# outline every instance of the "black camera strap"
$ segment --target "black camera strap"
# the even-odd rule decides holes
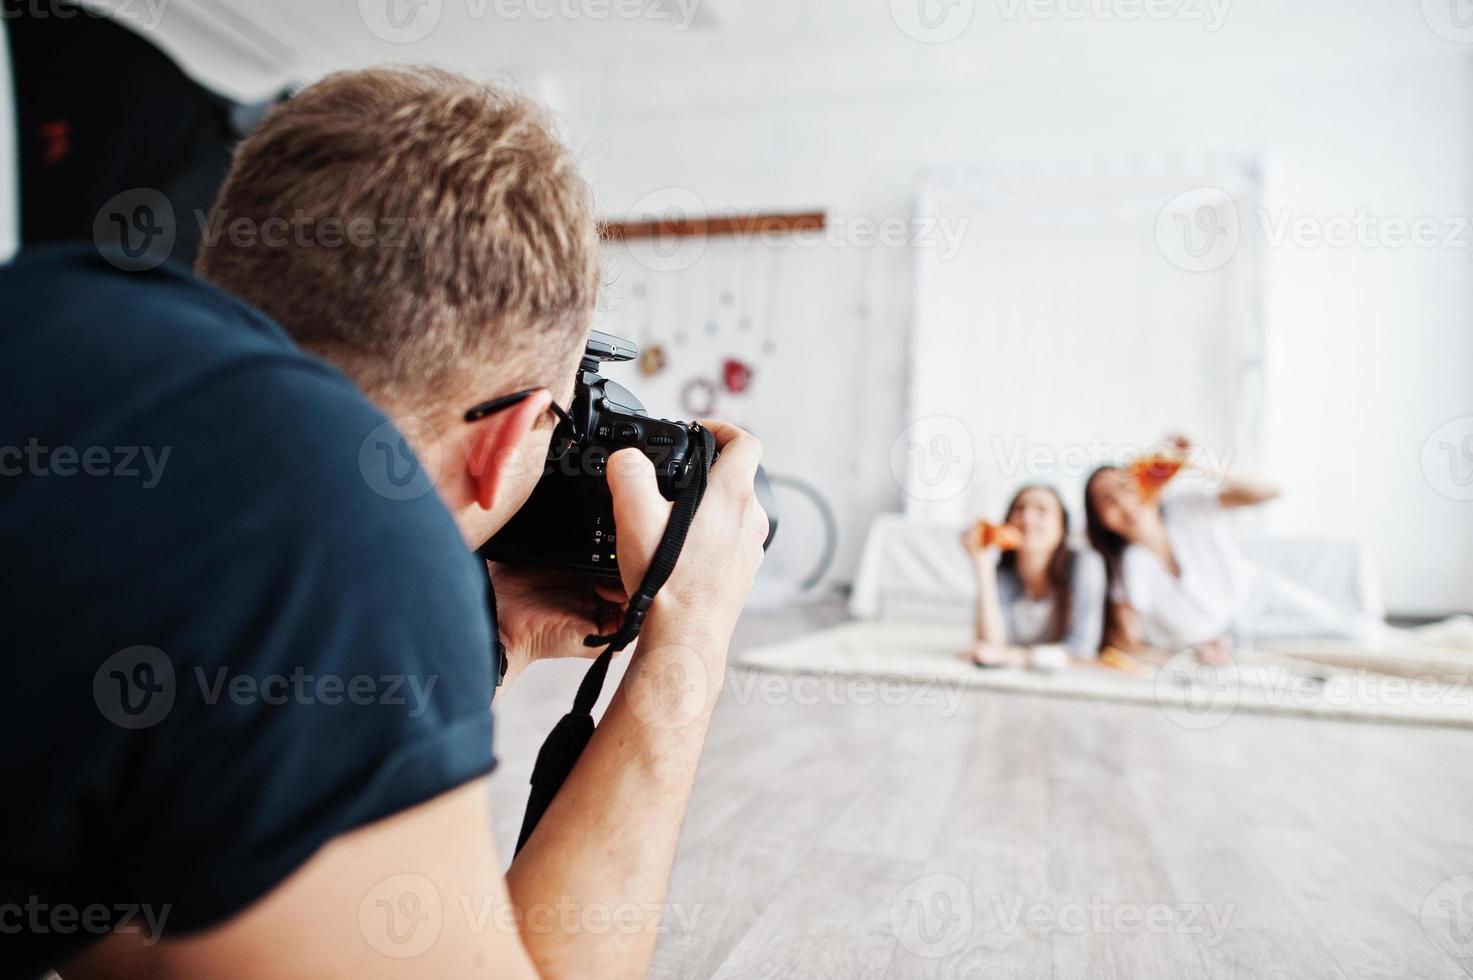
[[[641,584],[629,601],[621,626],[613,634],[588,636],[583,642],[590,647],[604,647],[580,683],[572,709],[557,724],[541,746],[531,777],[531,791],[516,849],[520,851],[573,768],[596,728],[591,713],[602,691],[612,657],[636,639],[654,599],[675,568],[687,534],[703,496],[715,450],[713,433],[698,425],[692,427],[693,447],[690,476],[677,492],[664,533]]]

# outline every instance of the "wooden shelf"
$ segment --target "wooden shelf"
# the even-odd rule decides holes
[[[708,237],[822,231],[826,226],[825,213],[820,211],[795,213],[760,213],[716,216],[687,220],[663,220],[640,222],[601,222],[600,227],[603,239],[613,241],[624,241],[660,237]]]

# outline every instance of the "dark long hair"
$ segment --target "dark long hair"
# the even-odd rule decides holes
[[[1051,484],[1027,484],[1018,489],[1007,507],[1005,519],[1010,519],[1024,494],[1034,490],[1041,490],[1051,495],[1056,502],[1061,516],[1063,534],[1048,563],[1046,572],[1054,602],[1054,607],[1049,626],[1049,638],[1055,641],[1062,641],[1069,634],[1072,603],[1072,584],[1074,553],[1069,546],[1069,514],[1058,491]],[[998,569],[1017,575],[1017,552],[1009,550],[1003,553],[998,560]]]
[[[1104,465],[1094,470],[1085,484],[1084,497],[1087,539],[1091,545],[1102,557],[1106,571],[1106,600],[1104,604],[1104,621],[1101,635],[1103,643],[1108,643],[1114,631],[1113,597],[1117,594],[1116,583],[1121,581],[1123,556],[1127,543],[1124,537],[1106,527],[1095,503],[1092,491],[1096,480],[1105,473],[1122,471],[1120,466]]]

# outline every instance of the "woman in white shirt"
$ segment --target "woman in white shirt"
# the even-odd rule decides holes
[[[1104,559],[1109,579],[1110,624],[1105,643],[1133,652],[1152,647],[1168,651],[1194,647],[1204,660],[1219,662],[1231,655],[1233,627],[1258,586],[1258,572],[1237,546],[1224,513],[1228,509],[1261,504],[1278,496],[1278,489],[1268,484],[1236,477],[1225,478],[1218,490],[1182,491],[1163,500],[1145,499],[1130,472],[1109,465],[1093,472],[1085,488],[1087,534]]]
[[[1117,467],[1101,467],[1086,484],[1086,523],[1090,542],[1103,555],[1110,582],[1106,644],[1131,652],[1195,650],[1204,661],[1219,662],[1230,657],[1236,639],[1268,640],[1311,636],[1373,644],[1384,636],[1385,624],[1369,614],[1345,608],[1284,574],[1255,564],[1239,548],[1225,511],[1263,503],[1279,495],[1272,485],[1239,477],[1224,477],[1218,490],[1179,491],[1158,501],[1144,497],[1131,474]],[[1294,624],[1289,633],[1283,632],[1286,623]]]
[[[1074,549],[1068,542],[1068,514],[1057,492],[1049,486],[1033,485],[1020,488],[1009,506],[1005,523],[1016,531],[1017,548],[1003,552],[995,545],[984,545],[972,529],[962,536],[977,575],[976,641],[969,655],[981,666],[1031,666],[1044,670],[1063,665],[1068,657],[1089,660],[1098,656],[1105,598],[1105,570],[1099,556],[1088,549]]]

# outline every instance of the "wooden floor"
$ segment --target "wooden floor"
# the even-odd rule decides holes
[[[794,680],[733,669],[718,708],[680,844],[662,939],[651,975],[658,978],[1273,977],[1473,977],[1473,732],[1236,715],[1215,730],[1187,731],[1151,707],[953,690]],[[541,665],[511,688],[498,708],[499,771],[493,781],[499,845],[509,854],[535,748],[570,701],[576,664]],[[812,617],[749,618],[737,636],[738,646],[812,626]]]

